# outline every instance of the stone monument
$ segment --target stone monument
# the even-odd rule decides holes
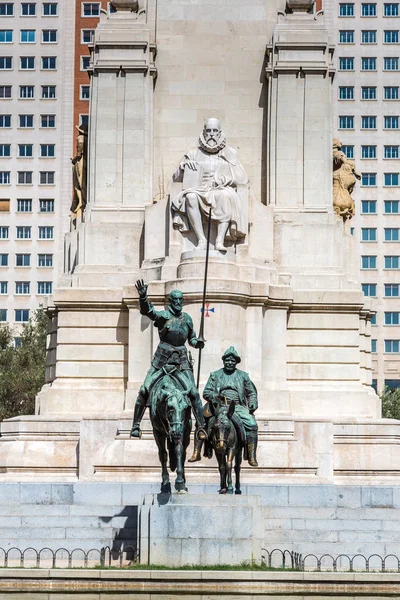
[[[271,481],[280,485],[317,484],[336,490],[335,486],[377,482],[395,485],[399,480],[400,448],[399,423],[381,419],[380,401],[371,386],[370,323],[373,311],[357,280],[354,240],[333,209],[332,176],[331,87],[333,47],[321,13],[315,13],[312,1],[292,0],[253,1],[232,7],[227,18],[225,6],[149,0],[145,6],[133,0],[113,0],[114,11],[103,14],[95,32],[92,51],[87,206],[66,238],[65,273],[54,295],[50,326],[47,382],[36,400],[36,414],[1,422],[0,453],[0,480],[9,481],[79,482],[94,486],[125,482],[136,483],[143,492],[159,481],[158,456],[147,414],[142,421],[142,438],[129,438],[135,400],[159,340],[148,318],[141,314],[135,280],[151,283],[149,299],[157,311],[163,311],[171,291],[178,288],[184,293],[186,311],[198,331],[201,314],[205,257],[204,230],[211,207],[211,234],[203,358],[200,379],[200,394],[226,348],[233,344],[258,391],[258,466],[242,465],[242,485],[262,486]],[[219,477],[214,462],[202,460],[187,464],[187,484],[216,491]],[[257,503],[250,499],[253,539],[257,539]],[[152,497],[150,523],[164,531],[157,518],[158,502]],[[222,126],[230,142],[226,146]]]

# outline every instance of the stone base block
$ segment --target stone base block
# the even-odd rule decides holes
[[[172,567],[179,567],[186,565],[240,564],[246,562],[259,560],[262,544],[262,514],[259,496],[219,496],[208,494],[198,496],[180,495],[153,494],[145,496],[140,515],[140,559],[142,564],[165,565]]]

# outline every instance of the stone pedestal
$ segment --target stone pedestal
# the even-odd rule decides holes
[[[258,561],[261,553],[263,529],[262,514],[259,496],[220,496],[213,494],[203,494],[195,496],[176,494],[153,494],[145,496],[140,515],[140,560],[142,564],[163,565],[171,567],[181,567],[185,565],[205,565],[227,564],[236,565],[245,562]]]

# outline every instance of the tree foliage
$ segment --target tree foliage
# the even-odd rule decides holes
[[[385,418],[400,419],[400,388],[391,389],[387,387],[381,395],[382,405],[382,416]]]
[[[24,324],[17,346],[13,343],[15,334],[8,324],[0,327],[0,420],[24,414],[34,414],[35,397],[45,382],[46,348],[47,316],[43,309],[38,309],[28,323]]]

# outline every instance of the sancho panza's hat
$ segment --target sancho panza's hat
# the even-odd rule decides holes
[[[233,356],[235,359],[237,364],[241,362],[241,359],[238,353],[234,347],[232,346],[230,346],[225,352],[222,357],[222,361],[223,360],[229,356]]]

